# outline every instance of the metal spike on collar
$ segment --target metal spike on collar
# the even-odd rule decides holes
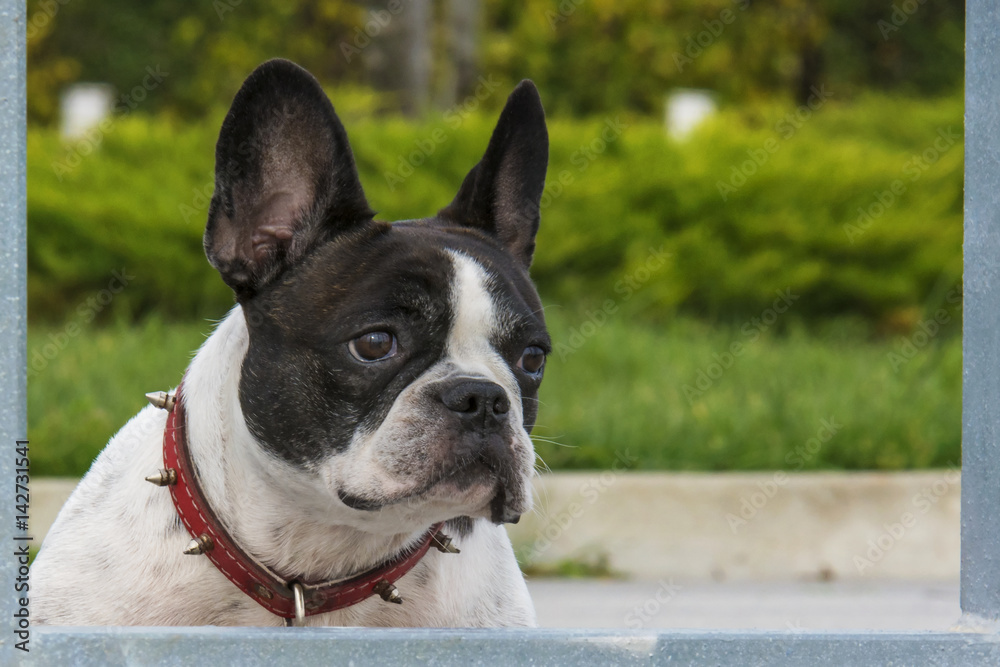
[[[394,584],[386,580],[383,580],[374,586],[373,592],[379,595],[384,601],[400,604],[404,601],[403,600]]]
[[[214,543],[212,539],[208,534],[203,533],[196,538],[191,540],[183,553],[187,555],[200,555],[209,551],[214,547]]]
[[[455,554],[461,553],[459,549],[453,544],[452,538],[443,533],[439,532],[432,539],[434,546],[441,552]]]
[[[160,469],[156,474],[145,477],[145,481],[149,482],[157,486],[168,486],[176,484],[177,480],[177,474],[175,469],[169,468],[165,469]]]
[[[172,411],[176,402],[174,394],[162,391],[155,392],[150,392],[144,395],[150,403],[155,407],[169,411]]]

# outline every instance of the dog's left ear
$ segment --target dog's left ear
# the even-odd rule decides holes
[[[302,68],[286,60],[275,59],[262,64],[248,77],[236,96],[222,126],[216,148],[215,190],[211,202],[203,246],[210,261],[241,301],[251,297],[319,242],[371,219],[374,214],[367,205],[345,131],[332,106],[316,79]]]
[[[544,114],[537,89],[530,80],[524,80],[512,91],[501,114],[484,156],[465,178],[457,195],[450,205],[440,211],[439,216],[453,223],[475,228],[495,237],[527,268],[531,265],[540,218],[539,206],[543,191],[548,158],[548,137]]]

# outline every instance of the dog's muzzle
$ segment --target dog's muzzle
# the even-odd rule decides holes
[[[456,456],[461,460],[468,460],[483,466],[498,482],[491,506],[491,520],[495,523],[518,523],[521,514],[513,509],[508,501],[517,495],[520,482],[513,459],[509,435],[510,400],[505,389],[498,384],[487,380],[462,378],[449,383],[441,390],[440,397],[443,404],[461,424],[462,435]]]

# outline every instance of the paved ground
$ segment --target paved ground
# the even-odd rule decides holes
[[[528,583],[537,609],[539,624],[543,627],[610,628],[685,628],[809,630],[824,629],[945,630],[954,625],[960,616],[958,583],[897,582],[849,583],[709,583],[687,584],[667,580],[658,582],[536,579]]]

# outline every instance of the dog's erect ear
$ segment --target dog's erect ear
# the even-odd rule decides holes
[[[450,205],[440,211],[439,216],[453,223],[480,229],[494,236],[527,268],[531,264],[540,217],[539,206],[543,191],[548,158],[548,137],[543,110],[537,89],[531,81],[523,80],[511,94],[503,110],[483,158],[466,176],[457,195]]]
[[[258,67],[243,83],[223,123],[216,149],[215,191],[211,201],[204,243],[209,260],[240,299],[248,298],[301,257],[315,243],[373,217],[362,190],[347,136],[330,102],[314,77],[292,62],[272,59]]]

